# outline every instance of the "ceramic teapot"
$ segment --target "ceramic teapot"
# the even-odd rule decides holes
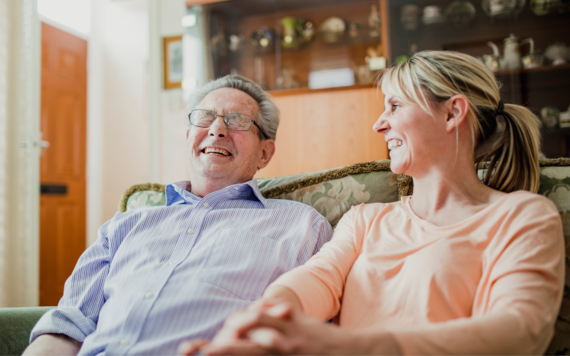
[[[501,67],[501,60],[499,50],[497,46],[492,42],[488,42],[487,45],[491,47],[493,51],[493,54],[486,54],[482,56],[482,59],[484,63],[490,70],[495,71],[500,69]]]
[[[530,49],[528,54],[522,57],[522,61],[524,68],[533,68],[537,67],[542,66],[544,61],[544,57],[539,51],[535,51],[534,42],[532,38],[524,39],[520,44],[521,46],[528,43]]]
[[[510,36],[504,39],[503,65],[502,67],[506,69],[517,69],[521,67],[521,62],[520,43],[518,38],[512,34]]]
[[[499,67],[502,69],[517,69],[521,67],[521,62],[520,43],[518,38],[512,34],[510,36],[504,39],[504,45],[503,56],[501,59],[498,48],[496,44],[492,42],[487,43],[493,50],[493,57],[489,57],[490,55],[484,56],[484,60],[487,66],[492,70],[496,70],[490,65],[493,60],[499,59]],[[487,64],[488,60],[489,64]]]

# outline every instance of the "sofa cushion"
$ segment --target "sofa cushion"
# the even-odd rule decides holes
[[[33,327],[44,313],[54,307],[28,307],[26,308],[0,308],[0,355],[20,355],[28,345],[29,341],[30,333]]]
[[[144,184],[137,184],[125,190],[119,203],[119,211],[123,212],[140,207],[144,207],[161,206],[166,204],[165,185],[154,183],[148,183]]]
[[[402,192],[398,187],[410,179],[406,176],[392,174],[389,168],[390,160],[367,162],[334,169],[283,177],[258,179],[258,185],[263,195],[267,198],[292,200],[302,202],[313,207],[329,220],[333,228],[344,214],[352,206],[363,203],[386,202],[396,201],[400,197]],[[166,201],[164,192],[165,186],[160,184],[140,184],[127,189],[124,193],[119,206],[120,211],[125,211],[141,207],[148,207],[164,205]]]
[[[267,198],[292,200],[301,202],[311,206],[321,213],[334,227],[340,219],[351,207],[362,203],[391,202],[395,201],[399,198],[398,177],[389,170],[389,160],[383,160],[357,164],[307,175],[295,180],[281,184],[263,188],[262,193]]]

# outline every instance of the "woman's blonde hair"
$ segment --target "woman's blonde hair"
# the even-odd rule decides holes
[[[538,157],[540,146],[540,122],[532,112],[523,106],[502,103],[499,91],[499,85],[493,73],[474,57],[461,53],[446,51],[423,51],[416,54],[408,60],[390,68],[381,76],[382,93],[399,97],[408,102],[419,105],[427,113],[432,114],[431,105],[442,102],[458,94],[464,95],[469,101],[468,121],[472,129],[472,136],[474,144],[475,168],[482,167],[481,163],[488,161],[489,165],[482,181],[490,187],[504,192],[510,192],[518,190],[538,191],[540,175]]]

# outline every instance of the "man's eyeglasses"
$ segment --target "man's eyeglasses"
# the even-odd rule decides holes
[[[189,116],[190,124],[198,127],[209,128],[218,116],[223,118],[224,123],[229,130],[240,131],[248,131],[253,123],[263,135],[265,139],[270,138],[253,119],[251,116],[239,113],[226,113],[226,115],[219,115],[214,111],[202,109],[195,109],[190,112]]]

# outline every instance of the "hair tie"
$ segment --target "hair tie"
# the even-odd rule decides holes
[[[496,113],[496,116],[502,116],[504,113],[504,104],[502,100],[500,100]]]

